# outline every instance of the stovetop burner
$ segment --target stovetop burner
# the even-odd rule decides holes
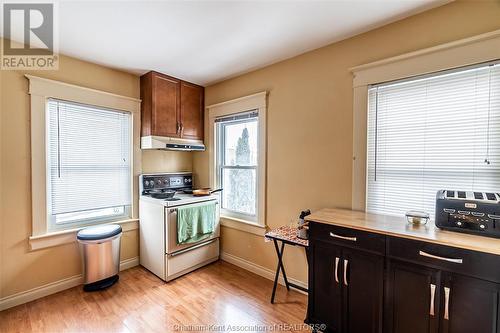
[[[161,199],[169,199],[174,197],[172,196],[176,194],[174,193],[172,194],[171,192],[158,192],[154,193],[149,193],[149,194],[152,198]]]
[[[165,201],[177,201],[182,199],[177,197],[172,197],[170,198],[166,198]]]

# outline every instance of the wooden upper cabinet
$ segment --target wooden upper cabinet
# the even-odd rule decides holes
[[[180,81],[172,78],[157,75],[153,75],[153,96],[152,123],[153,127],[152,129],[153,135],[160,136],[177,136],[178,134],[179,111],[180,95],[179,85]]]
[[[204,112],[204,88],[200,86],[185,82],[181,82],[181,133],[183,138],[203,140],[203,128],[204,118],[203,120]]]
[[[141,104],[142,136],[159,136],[203,140],[204,102],[204,88],[163,74],[151,71],[142,76],[140,80],[142,105]]]

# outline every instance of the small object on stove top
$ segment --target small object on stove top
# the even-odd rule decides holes
[[[195,196],[208,196],[214,193],[222,191],[222,188],[217,189],[213,190],[210,188],[203,188],[199,189],[194,189],[192,190],[192,194]]]
[[[159,190],[156,190],[150,191],[150,194],[152,198],[162,199],[166,199],[173,198],[176,193],[176,191],[172,190],[168,190],[163,189]]]
[[[406,218],[408,223],[416,226],[421,225],[425,225],[429,220],[429,214],[425,212],[419,211],[408,211],[406,214]]]
[[[297,237],[301,239],[308,239],[308,222],[303,219],[307,216],[311,214],[311,212],[309,209],[302,211],[298,219],[297,233]]]
[[[182,199],[177,197],[172,197],[170,198],[166,198],[165,201],[177,201]]]

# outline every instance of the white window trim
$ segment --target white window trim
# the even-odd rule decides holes
[[[488,33],[428,48],[355,67],[350,69],[353,74],[353,139],[352,210],[366,211],[367,173],[367,124],[368,102],[368,85],[416,76],[500,59],[500,29]]]
[[[123,225],[125,230],[138,229],[138,209],[137,205],[138,199],[138,178],[141,168],[141,152],[139,147],[140,133],[140,100],[128,97],[66,83],[25,74],[29,81],[29,85],[31,121],[31,178],[32,208],[32,235],[29,239],[31,249],[33,250],[75,241],[75,234],[80,228],[48,233],[47,209],[46,144],[46,105],[49,98],[59,99],[129,112],[132,114],[133,137],[131,150],[133,158],[131,179],[132,183],[131,191],[132,199],[132,216],[126,220],[114,222]]]
[[[247,220],[221,215],[221,224],[226,227],[233,228],[256,234],[263,235],[266,227],[266,185],[267,179],[266,172],[267,166],[266,162],[267,152],[267,92],[264,91],[259,93],[208,106],[207,108],[209,129],[208,133],[209,167],[209,179],[211,188],[215,186],[217,174],[216,163],[217,150],[215,135],[216,127],[215,118],[252,110],[255,110],[258,114],[258,143],[257,190],[257,216],[256,221]]]

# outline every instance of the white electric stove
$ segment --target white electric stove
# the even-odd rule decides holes
[[[192,173],[162,173],[160,174],[142,174],[139,179],[140,197],[139,201],[140,237],[140,264],[147,269],[165,281],[169,281],[219,259],[219,238],[220,234],[219,215],[219,197],[215,194],[209,196],[197,197],[183,192],[192,190]],[[216,208],[216,225],[212,234],[200,241],[188,244],[178,244],[177,239],[177,207],[194,206],[207,203],[212,201]],[[172,190],[177,192],[170,198],[165,198],[172,195]]]

